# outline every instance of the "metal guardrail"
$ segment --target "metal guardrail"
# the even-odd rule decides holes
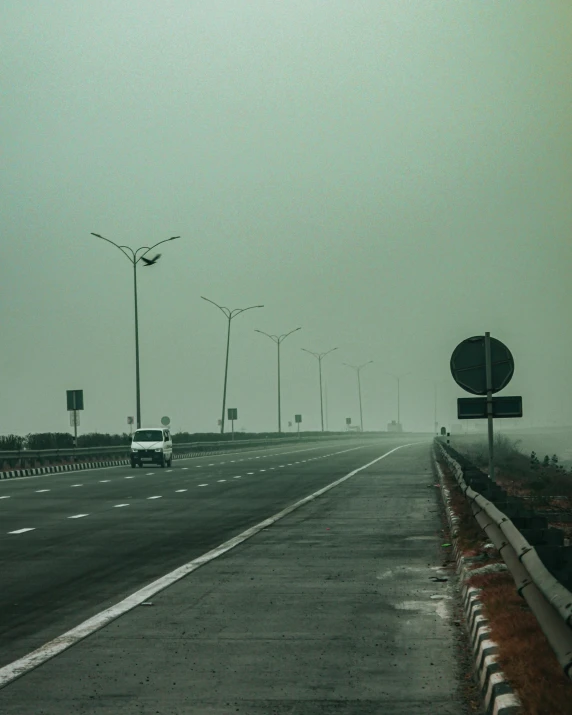
[[[444,459],[451,469],[459,486],[470,503],[472,512],[478,522],[502,557],[516,584],[518,593],[525,599],[544,633],[567,677],[572,679],[572,593],[559,582],[545,567],[537,553],[509,518],[484,497],[473,489],[465,482],[462,468],[453,458],[439,441],[434,440]]]
[[[344,434],[317,436],[292,436],[276,438],[220,440],[214,442],[174,443],[173,448],[174,453],[198,451],[214,451],[218,449],[238,448],[243,447],[288,443],[295,443],[303,441],[318,441],[328,439],[350,439],[359,436],[366,437],[360,433],[342,433]],[[85,457],[95,457],[103,455],[110,455],[129,454],[131,444],[113,446],[74,448],[76,447],[36,450],[24,450],[0,451],[0,465],[5,461],[39,460],[52,458],[59,459]]]

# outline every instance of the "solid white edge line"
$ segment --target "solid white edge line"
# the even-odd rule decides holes
[[[426,444],[421,441],[398,446],[366,464],[354,470],[337,480],[282,510],[273,516],[248,529],[212,550],[158,579],[132,594],[122,601],[103,611],[23,657],[5,666],[0,669],[0,689],[72,646],[134,608],[174,583],[180,580],[205,564],[230,550],[307,503],[313,500],[396,451],[405,447]]]

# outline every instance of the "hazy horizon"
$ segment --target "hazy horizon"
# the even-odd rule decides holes
[[[301,412],[304,430],[320,429],[317,361],[300,349],[322,352],[339,348],[323,360],[328,429],[344,430],[346,416],[359,425],[356,376],[346,365],[375,361],[361,371],[364,429],[384,429],[397,415],[395,374],[412,373],[401,380],[401,420],[405,431],[433,431],[434,381],[438,381],[438,422],[449,426],[456,421],[456,398],[469,395],[456,386],[448,370],[451,353],[463,339],[489,331],[512,350],[516,366],[513,381],[501,394],[523,395],[523,426],[572,425],[572,330],[572,150],[571,7],[558,3],[508,4],[311,0],[276,3],[259,0],[76,3],[55,2],[4,2],[0,11],[3,52],[0,191],[3,258],[0,267],[0,297],[3,307],[0,389],[0,434],[70,430],[64,391],[83,388],[86,401],[79,432],[128,432],[127,416],[135,414],[133,286],[131,266],[116,248],[90,235],[92,231],[134,248],[178,235],[182,238],[160,247],[161,260],[138,273],[143,426],[152,426],[168,414],[174,430],[216,432],[221,410],[226,337],[225,317],[201,295],[231,308],[265,304],[234,319],[232,326],[227,407],[238,407],[237,430],[276,431],[276,345],[254,329],[280,335],[300,326],[282,345],[282,427]]]

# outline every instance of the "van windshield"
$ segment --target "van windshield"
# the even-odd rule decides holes
[[[163,441],[163,433],[159,430],[139,430],[135,432],[133,437],[133,441],[142,442],[152,442]]]

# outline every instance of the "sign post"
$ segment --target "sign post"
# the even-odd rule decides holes
[[[296,414],[295,417],[295,421],[297,425],[297,429],[298,437],[300,436],[300,424],[302,421],[302,415],[300,414]]]
[[[83,390],[66,390],[67,404],[67,409],[70,413],[70,423],[74,428],[74,445],[76,449],[78,445],[77,440],[77,428],[79,424],[79,418],[78,411],[83,410],[84,409],[83,394]]]
[[[501,342],[490,336],[490,332],[485,332],[485,336],[476,336],[465,340],[456,347],[450,361],[451,372],[458,385],[468,392],[483,397],[469,398],[459,398],[457,402],[459,419],[487,418],[489,465],[489,478],[494,481],[494,449],[493,418],[522,417],[522,396],[508,397],[493,397],[493,393],[500,391],[511,381],[514,371],[514,361],[509,349]]]
[[[231,421],[232,429],[232,435],[231,439],[234,440],[234,422],[237,418],[237,408],[228,408],[228,420]]]
[[[493,387],[492,382],[492,366],[491,355],[490,332],[485,332],[485,359],[486,379],[487,401],[487,415],[488,437],[489,465],[489,473],[490,479],[494,481],[494,477],[493,426],[493,404],[492,391]]]

